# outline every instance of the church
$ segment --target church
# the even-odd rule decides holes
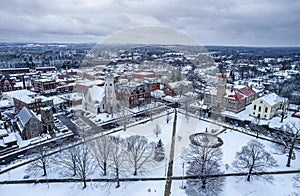
[[[105,82],[104,86],[99,86],[95,85],[89,88],[82,101],[83,110],[88,111],[93,114],[97,114],[105,112],[109,113],[113,113],[114,109],[116,108],[117,104],[114,85],[114,79],[113,75],[110,73],[106,75]]]

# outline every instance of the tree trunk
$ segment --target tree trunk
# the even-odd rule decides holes
[[[83,178],[83,188],[84,190],[87,186],[86,182],[86,178]]]
[[[137,168],[135,168],[134,173],[133,175],[136,176],[137,174]]]
[[[120,187],[119,176],[119,170],[120,169],[116,168],[116,176],[117,184],[116,188],[119,188]]]
[[[206,188],[206,178],[203,178],[202,180],[202,184],[201,188],[204,189]]]
[[[102,175],[106,176],[107,174],[107,164],[108,163],[104,162],[103,169],[104,174]]]
[[[253,168],[253,166],[252,164],[249,170],[249,172],[247,176],[247,180],[249,183],[250,180]]]
[[[76,176],[77,172],[76,171],[76,165],[77,164],[73,163],[73,176]]]
[[[46,166],[44,162],[43,165],[43,173],[44,171],[43,176],[46,176],[47,174],[46,170]]]
[[[282,124],[284,117],[284,112],[282,108],[281,121],[280,121]]]
[[[294,142],[294,140],[291,147],[289,150],[288,158],[286,166],[289,167],[290,167],[292,155],[293,154]]]

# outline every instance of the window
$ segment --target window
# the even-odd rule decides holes
[[[255,104],[253,110],[256,110],[256,106]]]
[[[260,105],[258,111],[261,112],[261,107]]]
[[[263,101],[260,101],[260,103],[263,103]]]
[[[265,113],[269,112],[268,111],[268,107],[265,108]]]

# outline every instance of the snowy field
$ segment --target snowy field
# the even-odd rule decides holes
[[[44,184],[0,185],[0,196],[6,196],[16,195],[29,196],[40,195],[41,193],[45,196],[62,195],[92,195],[105,196],[112,195],[149,196],[159,196],[164,195],[165,181],[150,181],[140,182],[121,182],[121,188],[115,189],[115,183],[89,183],[86,189],[81,189],[82,183],[58,183]],[[274,179],[273,184],[260,180],[246,181],[246,177],[226,177],[224,186],[221,195],[227,196],[254,195],[296,195],[300,190],[293,186],[295,174],[273,175]],[[183,161],[180,156],[183,149],[189,144],[189,140],[188,136],[194,133],[203,132],[207,131],[212,132],[223,130],[223,128],[213,124],[193,118],[186,119],[184,115],[178,113],[176,138],[175,157],[173,171],[174,176],[182,176],[182,165]],[[160,139],[164,142],[167,160],[169,157],[172,130],[174,114],[171,114],[170,120],[167,124],[166,116],[148,122],[140,125],[128,128],[126,132],[122,131],[114,134],[123,137],[137,134],[144,135],[151,141],[157,142]],[[236,152],[249,141],[256,138],[230,130],[227,130],[218,136],[223,140],[224,144],[220,147],[223,151],[222,170],[226,173],[233,173],[235,172],[231,167]],[[290,168],[285,167],[287,156],[282,153],[282,149],[273,143],[262,140],[258,140],[265,145],[265,149],[272,154],[277,161],[279,166],[267,171],[279,171],[300,169],[300,152],[296,152],[296,160],[293,160]],[[166,160],[158,164],[148,168],[141,174],[137,177],[165,177],[166,169]],[[27,173],[25,172],[26,166],[24,166],[0,175],[0,181],[18,179],[22,179]],[[173,180],[172,184],[171,195],[181,196],[185,194],[184,190],[179,188],[182,182],[181,180]],[[58,178],[62,177],[53,164],[48,176],[48,178]],[[163,131],[156,137],[152,131],[157,124]],[[124,171],[121,177],[134,177],[131,171]],[[98,178],[102,176],[97,172],[90,177]],[[225,167],[225,163],[230,166],[226,171]]]

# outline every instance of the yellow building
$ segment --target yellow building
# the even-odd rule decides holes
[[[287,105],[288,99],[281,97],[274,93],[273,93],[266,95],[257,99],[252,102],[252,110],[251,115],[258,118],[263,119],[271,119],[276,113],[279,109],[286,109]]]

